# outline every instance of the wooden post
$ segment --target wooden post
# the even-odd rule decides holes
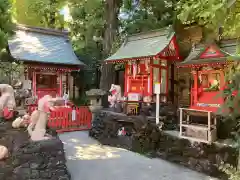
[[[32,86],[33,92],[33,96],[37,96],[37,92],[36,83],[36,73],[34,70],[32,73]]]
[[[66,90],[65,88],[66,94],[67,92],[70,97],[69,90],[69,74],[70,73],[66,72]]]
[[[172,103],[175,104],[176,104],[175,99],[175,85],[174,87],[175,74],[174,69],[175,71],[175,65],[172,63],[170,67],[171,67],[171,78],[169,79],[171,84],[170,87],[171,85],[171,95]],[[167,80],[168,82],[168,79]]]
[[[208,142],[212,141],[211,140],[211,112],[208,112]]]
[[[187,120],[186,121],[188,125],[190,120],[190,115],[188,113],[187,115]]]
[[[59,96],[62,97],[63,95],[62,91],[63,89],[62,76],[62,72],[60,72],[59,75]]]
[[[193,97],[193,104],[197,103],[198,99],[198,75],[197,71],[193,71],[192,74],[193,72],[194,85],[194,89],[193,94],[194,92]]]
[[[160,103],[160,98],[161,88],[161,84],[159,83],[157,83],[153,86],[155,86],[154,89],[155,92],[154,92],[156,95],[156,123],[158,126],[159,122],[159,117]]]
[[[182,108],[178,108],[180,109],[180,130],[179,134],[180,138],[182,135],[182,128],[183,114],[183,109]]]
[[[75,101],[76,95],[75,96],[76,91],[75,93],[76,89],[76,83],[75,76],[73,76],[73,98]]]

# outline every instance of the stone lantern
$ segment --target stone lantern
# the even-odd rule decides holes
[[[92,89],[88,91],[87,90],[86,94],[89,100],[90,100],[90,104],[89,108],[92,113],[93,117],[94,120],[94,114],[99,111],[103,108],[102,103],[102,96],[106,94],[106,92],[100,89]]]

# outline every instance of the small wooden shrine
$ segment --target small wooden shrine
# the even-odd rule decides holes
[[[9,51],[12,57],[18,60],[23,62],[24,69],[24,73],[22,77],[19,77],[21,81],[29,82],[28,86],[31,87],[32,95],[38,99],[48,94],[54,96],[61,96],[65,93],[69,94],[72,89],[73,79],[70,75],[70,71],[77,71],[85,65],[82,62],[78,60],[72,49],[68,36],[68,32],[50,29],[17,25],[16,29],[15,34],[8,42],[9,47]]]
[[[160,102],[166,102],[175,99],[169,94],[170,90],[174,91],[174,86],[169,78],[174,79],[174,67],[173,62],[181,60],[177,43],[175,33],[169,33],[169,29],[161,29],[163,30],[154,31],[132,35],[127,37],[125,41],[117,52],[110,57],[105,60],[106,63],[119,63],[124,64],[125,68],[125,73],[124,77],[125,81],[124,86],[124,102],[127,103],[128,111],[135,111],[136,113],[136,108],[140,106],[140,103],[144,101],[153,102],[154,88],[155,83],[161,83],[161,87]]]
[[[217,44],[213,43],[205,45],[198,45],[192,48],[192,50],[188,57],[182,62],[178,64],[178,68],[191,68],[191,73],[192,79],[190,95],[191,99],[190,106],[189,108],[180,108],[180,137],[196,141],[210,143],[216,140],[217,136],[217,128],[216,130],[217,119],[216,115],[219,109],[224,102],[223,98],[221,96],[221,92],[225,84],[225,80],[226,66],[232,61],[228,61],[228,57],[235,53],[236,45],[236,40],[223,40]]]

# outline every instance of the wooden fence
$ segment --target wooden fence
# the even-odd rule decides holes
[[[60,133],[63,132],[67,132],[83,130],[88,130],[91,128],[92,114],[87,106],[73,107],[75,106],[71,107],[59,107],[57,108],[53,111],[51,111],[48,122],[48,126],[52,128],[58,130],[56,131]],[[28,111],[30,114],[38,107],[34,106],[29,106],[28,109]]]

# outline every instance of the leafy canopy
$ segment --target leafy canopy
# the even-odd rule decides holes
[[[177,4],[176,9],[178,13],[178,18],[185,24],[190,24],[197,23],[197,24],[205,27],[214,31],[218,31],[219,27],[223,27],[224,31],[224,35],[231,36],[239,36],[240,24],[240,16],[239,12],[240,8],[240,1],[238,0],[235,1],[231,0],[203,0],[199,1],[191,0],[180,0]]]
[[[121,19],[123,32],[129,34],[147,31],[162,28],[173,24],[174,16],[174,11],[173,7],[174,5],[172,0],[138,0],[140,1],[132,0],[124,0],[123,6],[122,8],[123,18]]]
[[[18,23],[23,24],[34,26],[46,27],[55,28],[62,28],[65,24],[64,20],[64,16],[60,13],[60,11],[66,4],[67,0],[14,0],[13,4],[15,12],[14,17]]]
[[[102,59],[102,54],[101,49],[102,51],[103,36],[105,24],[104,15],[105,11],[104,6],[104,2],[99,0],[93,0],[89,1],[81,0],[70,0],[69,4],[68,4],[72,18],[72,21],[68,24],[72,34],[72,41],[74,49],[77,55],[81,57],[86,65],[89,67],[89,71],[86,71],[84,75],[87,82],[91,85],[95,80],[95,67],[97,69],[98,61]]]
[[[9,0],[0,0],[0,51],[5,48],[6,48],[7,44],[7,40],[12,33],[13,23],[12,25],[11,16],[11,4]]]

